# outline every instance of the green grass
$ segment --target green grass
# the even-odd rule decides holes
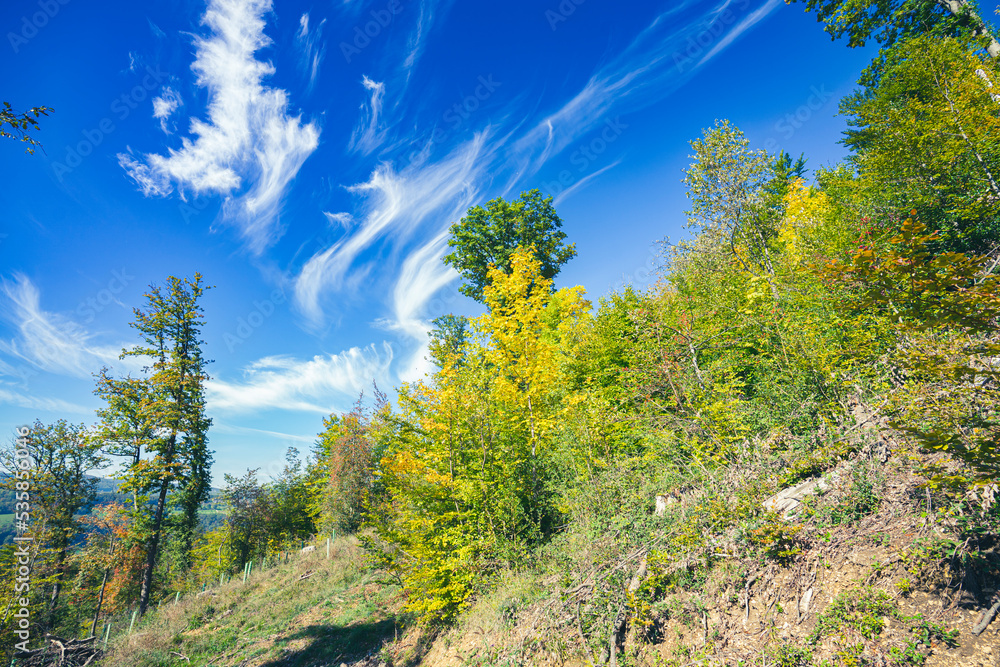
[[[254,573],[244,585],[240,577],[199,597],[189,597],[176,606],[166,604],[160,612],[150,614],[132,636],[120,636],[112,642],[112,652],[103,664],[112,667],[163,667],[177,665],[181,653],[195,666],[211,662],[275,667],[337,664],[362,658],[400,635],[407,619],[402,613],[398,586],[378,581],[364,561],[363,553],[354,537],[338,540],[328,561],[324,549]]]

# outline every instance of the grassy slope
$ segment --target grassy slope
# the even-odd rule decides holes
[[[310,554],[295,554],[285,563],[253,573],[245,585],[239,577],[207,592],[152,613],[131,636],[123,636],[110,644],[110,654],[101,664],[125,667],[148,667],[189,663],[178,655],[187,657],[192,665],[256,665],[268,667],[352,663],[378,653],[384,642],[391,641],[399,634],[401,597],[398,587],[380,582],[364,564],[363,554],[354,538],[342,538],[334,545],[329,561],[323,547]]]
[[[323,548],[253,576],[246,586],[237,581],[154,615],[133,637],[120,639],[106,664],[131,667],[173,666],[189,657],[191,665],[303,666],[460,665],[568,665],[611,664],[610,645],[615,642],[618,665],[887,665],[1000,665],[1000,619],[977,638],[969,632],[1000,587],[998,537],[990,532],[967,540],[957,537],[962,520],[946,516],[947,498],[927,493],[917,469],[934,457],[918,454],[896,437],[871,429],[821,465],[832,486],[825,494],[810,497],[798,516],[784,522],[775,515],[748,525],[736,499],[750,497],[755,504],[787,484],[792,454],[780,443],[764,444],[737,466],[705,473],[701,478],[662,478],[650,481],[656,488],[679,491],[680,501],[668,507],[666,517],[652,517],[652,504],[622,530],[603,532],[577,522],[551,544],[531,571],[507,574],[476,601],[454,627],[433,637],[421,633],[402,612],[402,593],[363,565],[363,553],[354,538],[340,541],[328,562]],[[678,553],[665,536],[677,543],[678,525],[692,527],[691,547]],[[818,446],[806,448],[812,462]]]

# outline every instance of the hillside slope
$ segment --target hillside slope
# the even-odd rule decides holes
[[[819,434],[802,454],[781,437],[753,446],[741,462],[719,470],[681,473],[664,464],[665,477],[633,479],[613,490],[622,521],[614,528],[578,521],[567,527],[525,571],[498,574],[452,627],[434,630],[414,625],[399,588],[367,565],[356,538],[339,540],[328,561],[323,547],[252,575],[246,585],[237,580],[153,615],[132,636],[118,640],[104,665],[139,667],[159,665],[314,665],[615,665],[1000,665],[1000,621],[976,635],[985,613],[997,600],[1000,569],[992,488],[980,489],[976,498],[959,498],[945,489],[932,489],[920,473],[949,466],[944,458],[917,452],[861,405],[837,433]],[[774,509],[757,521],[748,508],[763,503]],[[651,489],[661,490],[659,514]]]
[[[337,539],[327,560],[325,548],[308,553],[290,554],[286,561],[252,572],[244,584],[241,576],[175,604],[170,601],[159,610],[150,613],[131,635],[123,635],[109,645],[109,653],[100,664],[133,667],[184,664],[201,665],[266,665],[270,667],[350,663],[362,664],[400,634],[403,620],[400,614],[402,601],[398,587],[381,581],[364,563],[364,557],[355,537]]]

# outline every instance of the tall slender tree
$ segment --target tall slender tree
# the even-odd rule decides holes
[[[97,391],[109,402],[103,416],[107,431],[121,435],[114,447],[125,446],[132,460],[123,475],[129,487],[139,494],[154,493],[155,503],[149,527],[139,604],[139,614],[144,613],[149,602],[156,563],[164,532],[168,495],[172,490],[183,515],[179,527],[182,553],[189,554],[197,524],[197,508],[209,496],[212,455],[208,447],[207,432],[212,422],[205,414],[204,382],[209,378],[204,368],[208,362],[202,355],[200,333],[204,316],[199,301],[208,287],[203,285],[201,274],[196,273],[193,280],[169,277],[165,288],[152,286],[146,296],[146,310],[135,309],[135,322],[131,324],[139,333],[143,343],[122,353],[122,357],[133,356],[148,359],[144,377],[138,380],[112,381],[103,375]],[[142,459],[142,446],[149,457]]]
[[[703,138],[691,142],[694,160],[683,182],[689,187],[688,195],[693,207],[688,213],[688,227],[699,229],[705,239],[709,240],[721,250],[726,249],[749,271],[762,272],[775,292],[770,277],[774,272],[768,243],[775,233],[775,219],[767,209],[768,189],[775,181],[777,164],[764,150],[752,150],[743,132],[726,121],[717,121],[715,126],[705,131]]]

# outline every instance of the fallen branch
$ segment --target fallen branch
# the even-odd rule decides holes
[[[41,667],[54,664],[63,667],[86,667],[103,655],[103,651],[95,646],[94,637],[83,639],[65,639],[51,635],[46,635],[47,644],[41,648],[28,651],[18,651],[15,655],[19,667]],[[54,654],[58,648],[58,659]]]
[[[998,599],[989,610],[986,611],[978,624],[973,627],[971,631],[973,635],[979,636],[988,626],[990,624],[1000,608],[1000,599]]]

